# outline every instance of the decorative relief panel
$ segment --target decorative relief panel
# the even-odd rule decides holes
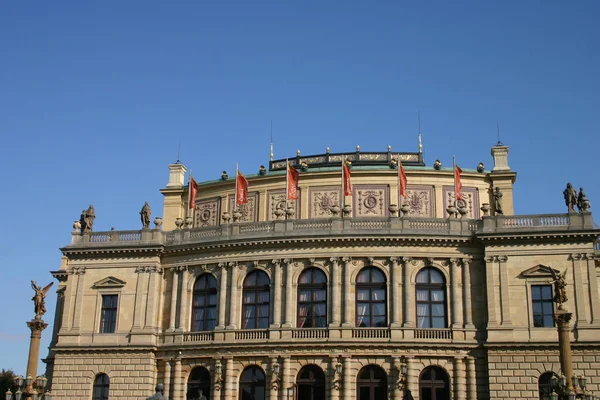
[[[409,216],[433,218],[435,215],[435,205],[434,188],[431,186],[427,186],[407,185],[407,198],[405,199],[401,198],[402,204],[408,204],[410,208],[409,211]]]
[[[249,193],[248,198],[248,203],[237,206],[241,216],[238,222],[258,222],[258,216],[259,196],[257,192]],[[229,206],[228,211],[232,214],[235,207],[235,198],[231,197],[229,200]]]
[[[220,203],[220,198],[216,197],[218,198],[206,199],[196,202],[195,217],[195,227],[215,226],[219,225],[220,215],[219,209]]]
[[[387,185],[353,185],[353,206],[354,216],[358,217],[379,216],[387,216],[389,212],[388,210],[389,188]]]
[[[328,218],[332,216],[330,209],[331,205],[341,205],[340,201],[341,191],[341,187],[317,187],[309,189],[309,218]]]
[[[287,200],[286,191],[284,190],[268,191],[268,201],[267,220],[278,220],[275,214],[275,210],[279,209],[286,210],[286,199],[287,201],[287,206],[293,207],[295,211],[295,215],[294,218],[299,218],[300,214],[300,203],[302,196],[301,190],[299,188],[298,195],[298,200]]]
[[[463,198],[466,202],[468,211],[465,217],[474,219],[478,219],[480,214],[479,205],[478,193],[476,188],[465,188],[464,186],[462,190],[463,194]],[[454,186],[443,186],[444,212],[445,218],[448,218],[449,216],[446,210],[451,204],[454,204],[455,198]]]

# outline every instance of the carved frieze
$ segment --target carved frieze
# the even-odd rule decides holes
[[[435,214],[434,188],[430,186],[426,186],[408,185],[407,190],[407,195],[406,199],[401,199],[402,204],[407,204],[409,207],[409,216],[414,217],[422,217],[433,218]]]
[[[195,227],[215,226],[219,225],[220,205],[220,198],[213,198],[211,199],[206,199],[196,202],[195,217]]]
[[[300,201],[302,194],[300,189],[298,192],[298,200],[287,200],[287,198],[285,190],[278,190],[274,191],[268,191],[268,201],[267,220],[276,220],[278,219],[275,213],[276,210],[280,209],[285,211],[287,208],[291,207],[295,211],[294,215],[299,217],[300,213]]]
[[[248,198],[248,203],[246,204],[238,205],[237,208],[241,215],[237,222],[258,222],[258,205],[259,201],[258,197],[258,193],[254,192],[255,193],[249,193]],[[229,212],[232,213],[235,207],[235,198],[231,197],[229,200]]]
[[[463,187],[462,191],[463,195],[463,199],[466,203],[467,211],[465,218],[478,219],[480,211],[479,208],[479,204],[478,193],[476,188],[467,188]],[[443,205],[445,218],[448,218],[449,216],[446,210],[449,206],[454,204],[455,200],[455,194],[453,186],[443,186],[443,195],[444,203]]]
[[[354,192],[353,201],[354,216],[358,217],[379,216],[388,216],[388,209],[389,189],[387,185],[356,185],[352,188]]]
[[[310,189],[309,196],[309,218],[328,218],[332,216],[332,213],[330,207],[334,205],[340,205],[341,191],[340,187],[316,187]]]

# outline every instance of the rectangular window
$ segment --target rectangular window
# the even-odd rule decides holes
[[[532,298],[533,316],[534,327],[554,327],[554,312],[552,290],[552,285],[531,285]]]
[[[114,333],[116,329],[117,310],[118,302],[118,295],[102,295],[102,305],[101,314],[100,329],[100,333]]]

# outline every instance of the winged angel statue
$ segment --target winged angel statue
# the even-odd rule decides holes
[[[554,287],[554,294],[553,301],[558,304],[558,309],[563,309],[563,305],[568,299],[566,293],[566,286],[567,286],[565,278],[567,271],[566,269],[564,273],[556,272],[551,267],[550,271],[552,275],[552,279],[551,283],[553,283]]]
[[[31,285],[35,293],[34,297],[32,299],[34,302],[36,317],[36,319],[41,319],[42,315],[46,313],[45,300],[46,294],[50,288],[54,284],[52,282],[43,288],[37,285],[36,281],[31,280]]]

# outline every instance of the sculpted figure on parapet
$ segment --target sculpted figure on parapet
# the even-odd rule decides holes
[[[92,231],[95,218],[95,211],[93,205],[90,205],[88,209],[87,210],[83,210],[80,218],[81,230],[82,233],[88,233]]]
[[[493,195],[494,199],[494,206],[496,214],[503,214],[502,199],[503,195],[501,191],[500,187],[496,187]]]
[[[578,196],[576,191],[572,185],[571,183],[567,183],[567,187],[566,188],[563,192],[566,206],[567,205],[569,214],[570,213],[575,211],[575,207],[577,204],[578,200]]]
[[[165,396],[164,395],[164,385],[159,383],[160,384],[157,384],[155,389],[156,391],[156,393],[155,394],[151,396],[146,398],[146,400],[167,400],[169,399]]]
[[[150,224],[151,210],[151,209],[149,205],[146,201],[140,212],[141,220],[143,227],[144,228],[148,228]]]

